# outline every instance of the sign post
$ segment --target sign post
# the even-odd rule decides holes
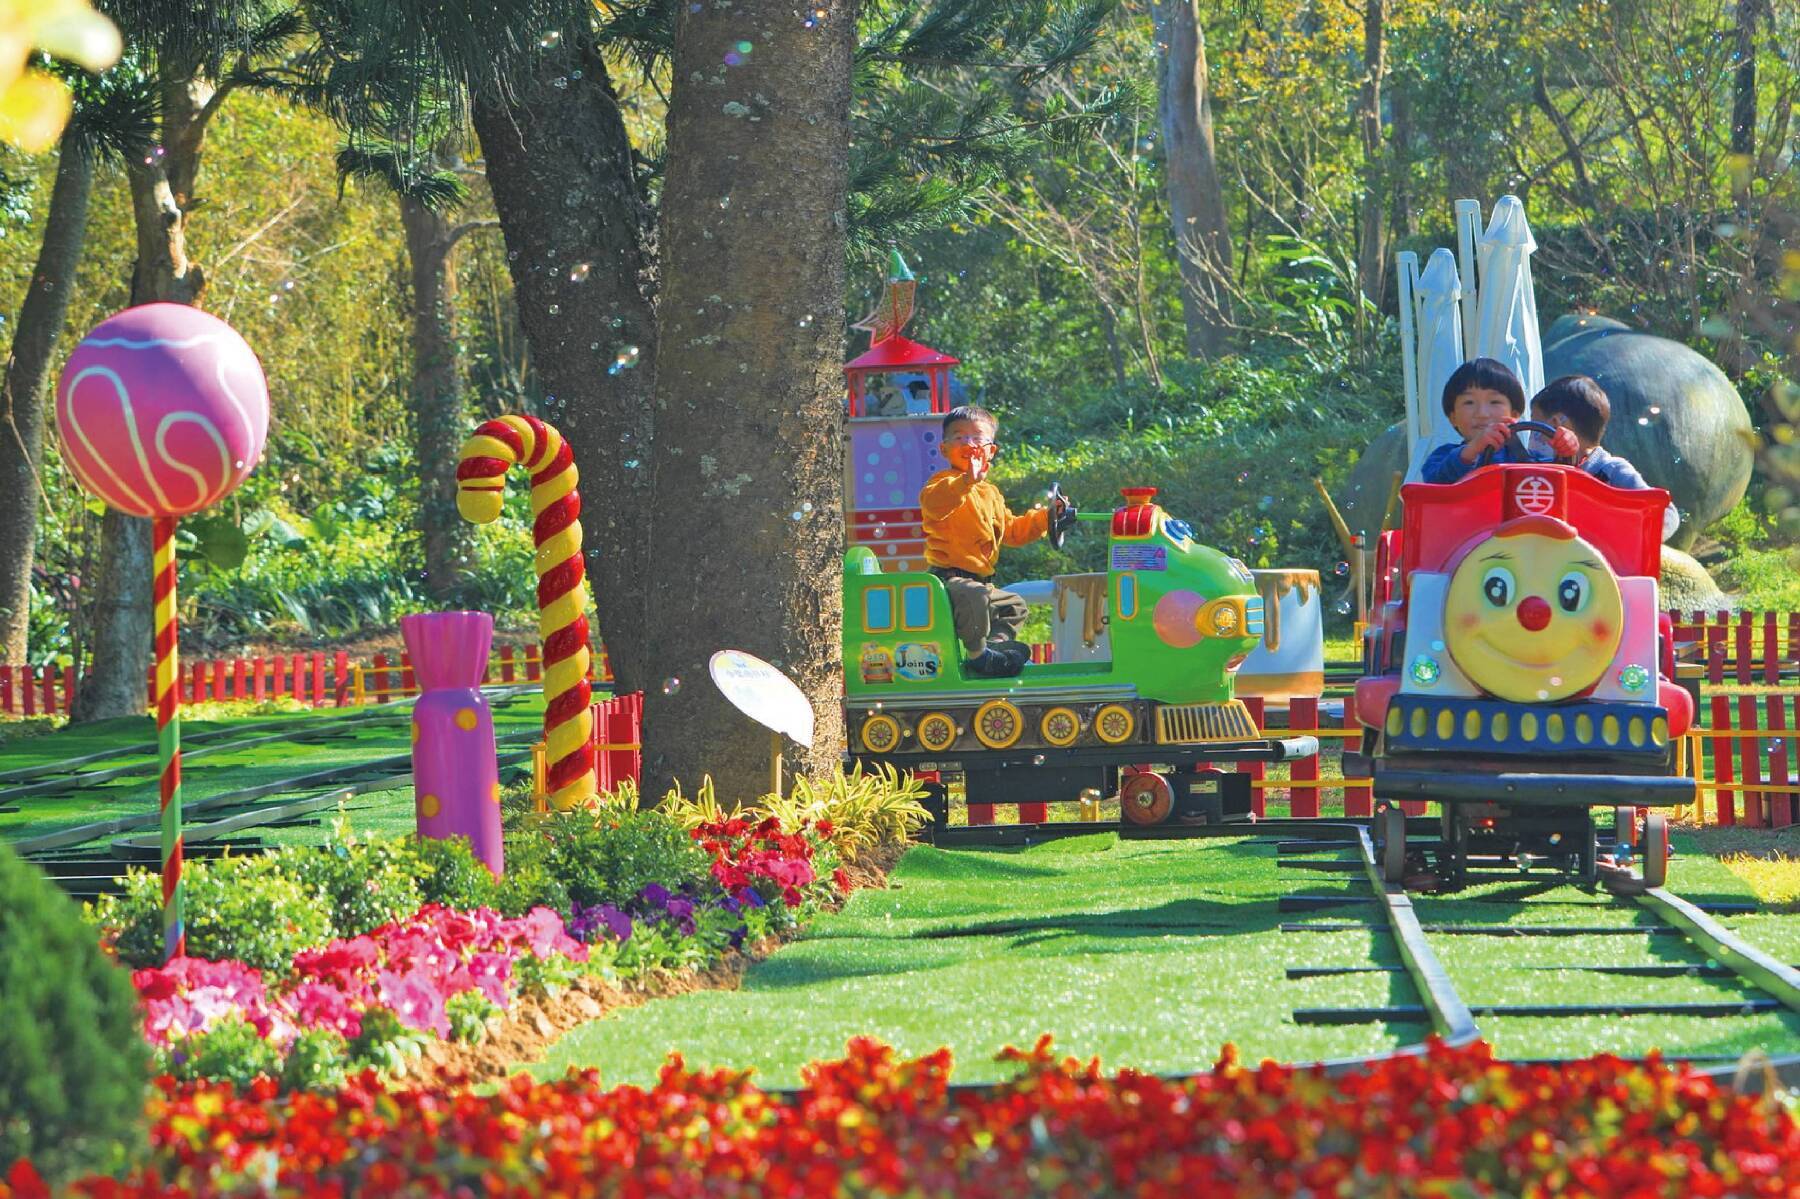
[[[720,650],[709,659],[709,673],[723,695],[734,707],[771,731],[772,751],[771,773],[773,793],[782,794],[782,736],[787,737],[808,748],[812,746],[815,716],[810,701],[797,685],[777,668],[759,658],[739,650]]]

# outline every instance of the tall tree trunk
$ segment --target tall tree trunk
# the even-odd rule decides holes
[[[462,440],[467,436],[464,389],[453,328],[454,274],[452,263],[453,231],[447,217],[404,195],[399,200],[410,270],[413,367],[411,394],[416,432],[417,469],[420,482],[419,525],[424,549],[427,591],[438,600],[452,599],[468,575],[472,527],[457,513],[455,472]]]
[[[1152,11],[1158,45],[1163,48],[1160,70],[1160,113],[1165,146],[1165,178],[1182,283],[1181,294],[1188,356],[1213,356],[1224,348],[1229,336],[1228,284],[1233,260],[1227,213],[1216,157],[1205,43],[1197,12],[1197,0],[1158,0]]]
[[[1388,240],[1388,213],[1385,200],[1387,157],[1384,143],[1382,112],[1382,81],[1385,74],[1385,0],[1365,0],[1364,17],[1363,61],[1365,72],[1359,95],[1358,118],[1363,157],[1357,265],[1359,287],[1370,302],[1380,307],[1385,301]]]
[[[842,375],[850,93],[856,5],[850,0],[819,0],[814,28],[806,29],[783,0],[742,0],[730,7],[687,5],[678,12],[668,133],[668,172],[661,199],[663,261],[652,545],[658,594],[650,610],[650,649],[658,670],[683,686],[650,688],[646,698],[644,777],[650,795],[677,778],[691,787],[710,772],[726,800],[752,798],[767,787],[770,735],[726,703],[706,677],[707,657],[721,647],[739,648],[768,659],[795,680],[812,702],[818,727],[806,765],[829,768],[841,752]],[[720,67],[721,48],[756,29],[754,52],[737,67]]]
[[[1390,207],[1390,230],[1396,239],[1411,237],[1418,231],[1414,210],[1410,174],[1412,159],[1413,120],[1411,99],[1403,89],[1396,89],[1392,99],[1392,165]],[[1457,192],[1462,195],[1479,193]]]
[[[1734,176],[1741,173],[1746,182],[1756,169],[1757,80],[1756,61],[1756,23],[1762,12],[1763,0],[1738,0],[1736,7],[1732,123],[1729,141],[1731,154],[1743,160],[1741,166],[1734,168]]]
[[[137,252],[130,297],[133,306],[153,302],[196,303],[206,281],[200,267],[188,258],[185,234],[206,126],[213,111],[214,88],[205,79],[171,67],[165,57],[164,71],[173,81],[161,86],[163,154],[128,166],[128,183],[133,205]],[[152,622],[151,587],[151,520],[127,516],[109,508],[103,520],[99,575],[86,625],[92,630],[93,666],[78,692],[70,719],[76,723],[144,713],[146,706],[146,674],[150,659]]]
[[[654,216],[636,179],[628,133],[605,64],[587,37],[565,37],[524,77],[510,80],[510,96],[477,95],[472,110],[507,251],[520,320],[531,350],[533,368],[553,402],[547,415],[568,437],[581,473],[586,557],[599,622],[620,688],[632,691],[653,680],[646,651],[646,607],[652,592],[648,537],[656,349],[654,294]]]
[[[22,666],[27,661],[30,587],[41,486],[39,475],[45,422],[44,388],[54,347],[63,330],[74,276],[83,246],[94,173],[94,160],[75,143],[82,135],[64,133],[41,245],[31,282],[20,309],[0,394],[0,410],[5,426],[0,432],[0,493],[14,498],[0,509],[0,662]]]

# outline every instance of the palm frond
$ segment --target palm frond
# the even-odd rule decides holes
[[[336,160],[340,183],[353,179],[376,182],[398,196],[412,200],[433,211],[444,212],[455,208],[468,198],[468,188],[455,173],[439,168],[431,158],[391,144],[348,144],[339,149]]]

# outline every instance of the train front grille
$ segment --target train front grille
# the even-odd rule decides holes
[[[1156,712],[1156,743],[1166,745],[1189,745],[1215,742],[1252,740],[1261,736],[1245,705],[1239,700],[1233,699],[1222,703],[1206,703],[1183,705],[1158,705]]]

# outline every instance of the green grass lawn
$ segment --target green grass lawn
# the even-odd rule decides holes
[[[1275,901],[1285,893],[1368,895],[1360,876],[1278,870],[1268,841],[1123,842],[1109,834],[1016,850],[912,850],[885,891],[863,892],[747,975],[742,989],[661,1000],[575,1029],[531,1069],[552,1078],[571,1066],[598,1066],[612,1082],[647,1083],[672,1050],[696,1065],[753,1067],[774,1084],[793,1084],[805,1062],[838,1054],[849,1036],[872,1034],[913,1055],[949,1045],[961,1082],[1001,1076],[992,1054],[1007,1044],[1027,1045],[1047,1031],[1066,1052],[1162,1072],[1203,1068],[1229,1040],[1248,1056],[1303,1060],[1370,1053],[1422,1037],[1422,1025],[1300,1026],[1290,1020],[1293,1008],[1418,1003],[1401,973],[1365,973],[1290,982],[1288,965],[1396,964],[1392,941],[1374,930],[1282,934],[1281,921],[1375,921],[1374,911],[1354,906],[1303,914],[1278,913]],[[1621,977],[1563,968],[1588,963],[1702,962],[1680,938],[1642,935],[1543,938],[1431,937],[1464,998],[1477,1003],[1728,1001],[1751,994],[1733,979]],[[1502,1054],[1519,1057],[1665,1051],[1699,1055],[1800,1051],[1800,1015],[1780,1013],[1713,1019],[1694,1017],[1486,1018],[1480,1026]],[[1539,876],[1486,882],[1456,897],[1418,897],[1425,922],[1642,926],[1655,923],[1644,909]],[[1750,899],[1748,887],[1720,863],[1689,849],[1671,868],[1673,889],[1697,899]],[[1729,920],[1771,951],[1800,956],[1800,920],[1759,914]]]
[[[183,761],[183,798],[189,804],[222,793],[411,753],[408,708],[401,706],[388,718],[357,721],[348,735],[313,741],[288,737]],[[8,804],[18,810],[0,813],[0,838],[18,840],[113,817],[155,812],[158,797],[156,759],[152,754],[109,759],[80,769],[95,770],[125,765],[142,766],[130,775],[73,790],[23,797]],[[142,718],[111,721],[17,740],[0,745],[0,770],[15,770],[133,745],[154,737],[153,723]],[[493,702],[496,736],[528,734],[540,727],[543,707],[540,693],[530,691]],[[372,832],[411,831],[410,792],[398,791],[381,800],[362,795],[352,802],[352,811],[367,810]],[[252,737],[258,725],[294,719],[294,713],[279,712],[261,716],[235,717],[230,723]],[[309,721],[336,722],[346,713],[328,709],[308,715]],[[184,732],[201,732],[220,726],[208,721],[184,722]],[[191,823],[202,823],[225,813],[203,810],[194,814]],[[278,840],[286,830],[272,830],[265,839]],[[400,762],[391,773],[406,773],[408,766]],[[279,793],[259,802],[280,803]]]

